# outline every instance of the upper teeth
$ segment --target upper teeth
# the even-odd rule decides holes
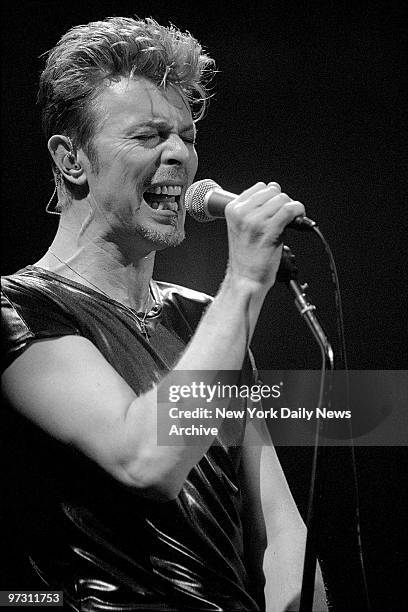
[[[178,196],[181,195],[182,188],[178,185],[164,185],[160,186],[152,186],[146,190],[148,191],[146,192],[157,194],[162,194],[174,196]]]

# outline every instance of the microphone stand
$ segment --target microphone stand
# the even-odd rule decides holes
[[[300,603],[299,612],[311,612],[313,607],[314,587],[317,562],[317,545],[320,511],[319,503],[321,499],[324,479],[324,463],[322,459],[322,449],[320,443],[320,437],[323,425],[323,419],[316,419],[316,425],[314,435],[314,448],[310,489],[306,524],[307,533]],[[306,322],[321,350],[322,362],[322,368],[320,384],[318,407],[321,409],[325,395],[328,391],[325,383],[326,371],[330,371],[329,391],[331,387],[331,376],[334,370],[334,353],[331,345],[316,315],[316,307],[308,299],[306,294],[307,284],[299,285],[297,278],[298,271],[294,261],[294,256],[288,247],[284,245],[281,263],[277,278],[285,283],[293,294],[295,299],[295,304],[301,316]]]

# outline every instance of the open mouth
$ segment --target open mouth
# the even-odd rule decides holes
[[[180,200],[182,189],[181,185],[153,185],[144,192],[143,197],[148,206],[154,210],[162,211],[167,210],[177,213],[179,209]]]

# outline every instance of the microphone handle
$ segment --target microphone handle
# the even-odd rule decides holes
[[[213,189],[206,194],[204,200],[205,200],[204,204],[207,213],[210,218],[225,218],[225,208],[228,203],[237,197],[236,194],[220,189]],[[309,231],[313,229],[313,227],[317,226],[316,222],[305,216],[298,216],[290,223],[285,227],[302,231]],[[216,197],[211,197],[212,194],[216,194]]]

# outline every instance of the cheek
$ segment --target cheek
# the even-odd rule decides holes
[[[135,170],[135,166],[130,164],[122,163],[118,163],[114,161],[114,162],[106,166],[105,172],[101,173],[103,174],[102,178],[105,188],[110,192],[118,192],[131,191],[133,194],[139,185],[138,178],[138,174]]]
[[[130,167],[122,166],[117,174],[117,185],[123,187],[130,187],[133,189],[135,182],[134,172],[132,172]]]
[[[127,143],[126,146],[122,143],[114,143],[113,145],[102,147],[101,145],[99,154],[100,160],[100,174],[110,182],[118,183],[125,180],[127,181],[134,177],[135,160],[134,160],[135,156]]]

